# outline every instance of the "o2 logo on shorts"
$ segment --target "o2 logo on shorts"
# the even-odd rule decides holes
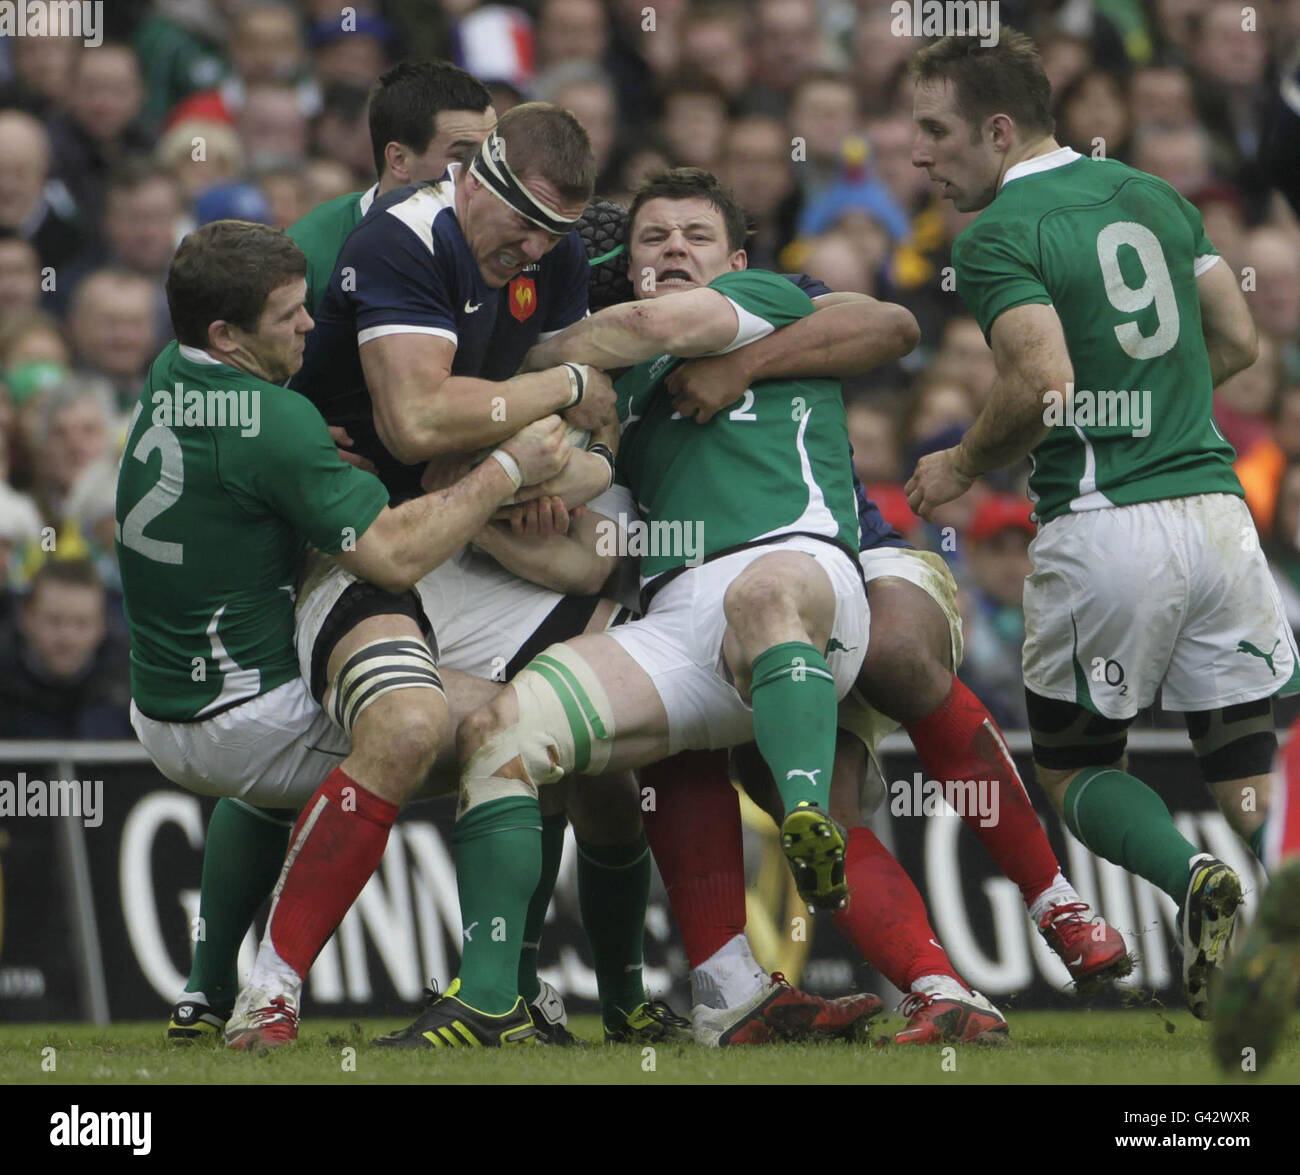
[[[1125,673],[1121,664],[1117,660],[1098,657],[1092,658],[1091,679],[1094,683],[1103,683],[1118,689],[1119,694],[1126,695],[1129,687],[1124,683]]]

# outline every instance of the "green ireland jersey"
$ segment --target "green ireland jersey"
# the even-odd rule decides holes
[[[350,193],[322,203],[287,229],[286,233],[305,253],[308,261],[306,306],[309,313],[315,315],[333,272],[344,243],[374,202],[378,185],[363,192]]]
[[[333,554],[361,536],[387,503],[388,494],[377,478],[341,461],[318,410],[304,396],[213,360],[205,351],[171,342],[153,363],[129,429],[117,488],[117,546],[131,646],[132,695],[141,712],[163,722],[205,718],[282,685],[300,673],[293,643],[295,587],[306,543]]]
[[[759,380],[743,397],[702,426],[675,413],[663,382],[682,360],[665,353],[630,369],[616,384],[618,412],[623,431],[618,461],[619,480],[629,488],[650,531],[640,564],[643,581],[762,539],[789,533],[815,534],[838,544],[855,558],[858,547],[858,522],[845,414],[839,381],[827,379]],[[813,312],[811,300],[789,280],[770,272],[744,270],[726,273],[709,284],[733,302],[741,327],[724,354]]]
[[[953,255],[958,291],[988,337],[997,318],[1011,308],[1030,303],[1051,304],[1060,320],[1073,368],[1073,400],[1060,388],[1048,394],[1045,419],[1052,429],[1031,456],[1030,490],[1040,522],[1071,512],[1207,493],[1243,494],[1232,466],[1234,453],[1211,417],[1212,377],[1202,326],[1196,278],[1220,260],[1205,234],[1199,212],[1164,181],[1115,161],[1093,160],[1064,148],[1010,168],[997,196],[955,241]]]

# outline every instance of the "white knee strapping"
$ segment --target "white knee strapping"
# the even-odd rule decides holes
[[[462,772],[460,814],[487,801],[509,795],[536,795],[538,785],[555,783],[570,773],[600,775],[609,763],[615,732],[612,707],[596,673],[569,647],[561,644],[550,646],[512,680],[520,717],[515,725],[492,735],[467,761]],[[512,780],[495,775],[502,766],[516,758],[521,759],[528,781]]]
[[[431,688],[442,692],[442,684],[432,655],[423,641],[408,637],[377,639],[361,647],[350,656],[326,691],[322,707],[327,716],[350,736],[357,719],[363,711],[386,693],[405,688]]]

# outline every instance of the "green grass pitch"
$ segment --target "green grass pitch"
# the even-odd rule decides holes
[[[950,1054],[939,1048],[874,1047],[869,1043],[772,1046],[709,1050],[689,1044],[660,1045],[651,1056],[637,1046],[595,1046],[579,1049],[526,1048],[500,1051],[396,1053],[368,1046],[370,1038],[401,1025],[399,1019],[365,1021],[308,1020],[296,1045],[270,1054],[249,1056],[210,1046],[171,1048],[162,1044],[162,1022],[122,1024],[104,1028],[82,1025],[12,1025],[0,1027],[0,1084],[424,1084],[449,1081],[459,1084],[858,1084],[1126,1084],[1154,1086],[1213,1083],[1225,1080],[1210,1060],[1206,1026],[1183,1012],[1083,1011],[1021,1012],[1011,1015],[1012,1042],[1004,1048],[957,1047]],[[1280,1084],[1300,1084],[1300,1022],[1297,1018],[1269,1071],[1255,1080]],[[599,1039],[595,1017],[574,1017],[573,1030],[590,1041]],[[902,1026],[899,1016],[876,1019],[872,1039]]]

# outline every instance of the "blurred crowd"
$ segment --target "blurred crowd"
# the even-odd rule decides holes
[[[966,627],[965,678],[1007,727],[1023,727],[1020,593],[1033,531],[1023,469],[985,480],[926,525],[910,514],[901,488],[920,455],[955,443],[987,398],[995,370],[988,344],[952,289],[950,245],[971,217],[951,210],[912,164],[908,57],[923,42],[896,34],[888,0],[529,0],[511,5],[439,0],[115,0],[104,6],[105,40],[95,48],[53,37],[0,39],[0,737],[127,737],[124,628],[113,551],[113,495],[124,425],[153,357],[170,335],[162,284],[174,246],[194,225],[229,216],[288,226],[320,202],[374,183],[366,93],[385,66],[413,56],[445,56],[488,82],[498,112],[535,97],[570,107],[588,130],[600,167],[598,195],[622,200],[648,170],[673,164],[712,168],[742,196],[754,225],[749,264],[817,276],[832,286],[903,303],[920,321],[923,343],[904,361],[845,387],[858,472],[891,522],[917,544],[943,552],[960,579]],[[1239,454],[1239,470],[1294,626],[1300,618],[1300,227],[1260,161],[1261,137],[1300,40],[1300,0],[1264,0],[1249,8],[1222,0],[1003,0],[999,18],[1034,35],[1054,88],[1058,140],[1092,156],[1118,159],[1165,178],[1201,210],[1211,239],[1242,279],[1261,337],[1259,361],[1216,392],[1218,425]]]

